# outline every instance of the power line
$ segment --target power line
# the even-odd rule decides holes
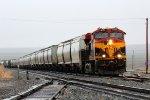
[[[50,19],[52,20],[46,19],[27,19],[11,18],[1,18],[1,20],[12,21],[18,22],[16,21],[23,22],[31,22],[46,23],[61,24],[90,24],[90,23],[94,24],[98,23],[107,24],[145,24],[141,22],[136,22],[139,21],[145,20],[145,18],[107,18],[109,19],[105,18],[107,19],[103,18],[96,18],[80,19]],[[99,22],[101,21],[107,21],[105,22]],[[113,22],[115,21],[120,21],[118,22]],[[135,22],[131,22],[132,21],[137,21]],[[126,22],[126,21],[130,21],[130,22]],[[123,22],[120,22],[121,21]]]
[[[146,18],[141,18],[143,17],[139,18],[88,18],[84,19],[86,18],[82,19],[52,19],[55,20],[68,21],[83,21],[96,20],[115,20],[113,21],[118,20],[142,20]],[[39,19],[28,19],[14,18],[1,18],[3,21],[3,19],[6,20],[12,20],[17,21],[15,20],[26,21],[49,21],[51,20]]]
[[[33,20],[35,21],[31,20],[33,21],[29,20],[31,21],[27,20],[29,21],[25,20],[15,20],[13,21],[26,22],[32,22],[36,23],[34,22],[39,23],[47,23],[60,24],[92,24],[90,23],[95,24],[144,24],[146,23],[134,22],[104,22],[96,21],[98,22],[93,21],[85,22],[67,22],[63,21],[65,22],[61,21],[37,21]]]

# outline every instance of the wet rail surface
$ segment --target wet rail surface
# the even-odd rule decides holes
[[[60,92],[61,94],[61,90],[62,92],[64,88],[65,90],[66,86],[65,84],[59,84],[58,82],[54,81],[54,83],[46,86],[42,88],[38,91],[37,91],[34,93],[30,95],[28,95],[28,96],[23,98],[22,100],[55,100],[59,94]]]

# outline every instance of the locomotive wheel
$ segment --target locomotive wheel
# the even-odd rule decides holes
[[[84,67],[83,71],[86,73],[95,74],[95,65],[94,61],[89,61],[85,63],[83,69]]]
[[[112,76],[117,77],[119,76],[119,74],[115,74]]]

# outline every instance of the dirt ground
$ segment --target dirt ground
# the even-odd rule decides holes
[[[0,100],[7,98],[9,98],[11,96],[17,95],[19,93],[25,91],[30,88],[30,87],[43,82],[42,81],[42,80],[39,79],[39,80],[36,79],[36,75],[34,78],[34,76],[30,76],[29,79],[30,80],[27,80],[26,75],[25,73],[21,73],[20,71],[19,76],[20,76],[18,80],[18,72],[14,70],[9,69],[5,69],[3,65],[0,65]]]

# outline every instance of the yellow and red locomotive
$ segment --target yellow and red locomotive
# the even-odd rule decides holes
[[[113,74],[117,75],[126,71],[126,52],[124,36],[126,33],[123,31],[117,28],[98,28],[97,30],[90,34],[88,33],[85,39],[86,44],[88,48],[87,47],[86,51],[91,53],[89,53],[89,57],[85,57],[87,58],[83,61],[83,63],[85,66],[85,71],[95,73],[95,72],[101,74]]]

